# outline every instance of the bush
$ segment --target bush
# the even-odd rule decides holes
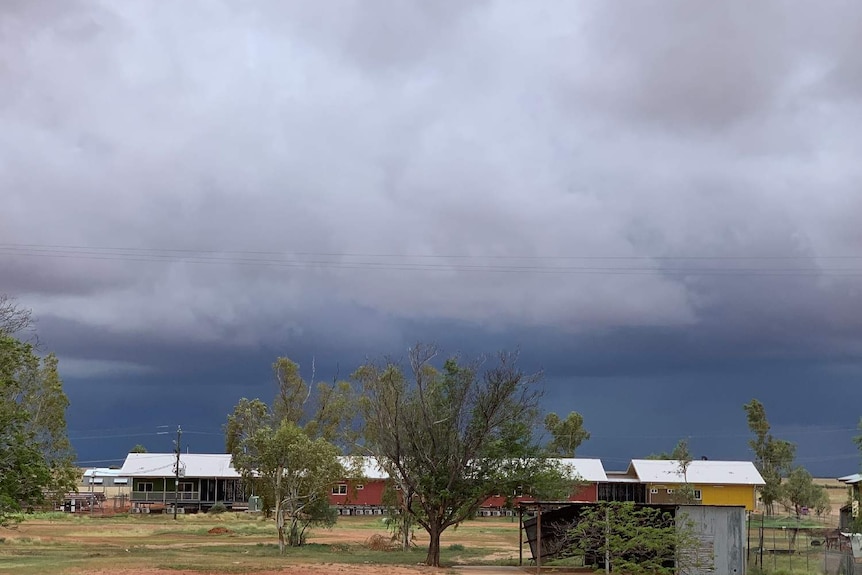
[[[208,513],[217,514],[225,513],[227,510],[226,506],[221,502],[217,502],[209,509]]]

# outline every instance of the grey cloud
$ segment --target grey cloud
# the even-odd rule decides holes
[[[631,3],[511,2],[261,2],[30,2],[10,4],[0,22],[0,173],[0,291],[13,293],[40,316],[40,336],[82,375],[85,367],[141,365],[166,378],[205,363],[214,354],[249,366],[280,354],[353,358],[396,352],[415,340],[436,339],[445,346],[482,351],[520,344],[559,378],[654,378],[752,372],[785,362],[817,368],[839,361],[853,369],[862,357],[858,259],[834,259],[860,254],[859,198],[858,7],[842,3]],[[78,247],[64,254],[20,251],[20,243]],[[127,374],[132,387],[148,376]]]

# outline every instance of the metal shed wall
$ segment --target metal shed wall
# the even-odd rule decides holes
[[[683,571],[688,575],[743,575],[745,571],[745,528],[746,512],[744,506],[672,505],[646,505],[672,512],[678,525],[682,526],[684,521],[690,525],[699,543],[694,556],[688,559]],[[566,504],[549,502],[550,509],[542,512],[541,543],[542,561],[553,558],[563,550],[563,531],[580,516],[582,509],[594,505],[589,503]],[[536,516],[523,521],[524,533],[532,558],[536,558],[538,533]]]
[[[677,507],[676,518],[678,526],[683,524],[682,516],[684,515],[692,526],[700,545],[696,552],[697,563],[686,572],[695,575],[712,575],[718,573],[730,575],[742,575],[745,571],[745,508],[741,506],[737,507],[697,505],[685,505]]]

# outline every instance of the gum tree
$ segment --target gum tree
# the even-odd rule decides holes
[[[226,450],[231,453],[235,468],[264,500],[264,508],[274,512],[278,533],[280,552],[284,552],[286,546],[298,546],[304,544],[307,529],[315,525],[332,525],[336,515],[327,502],[330,486],[348,474],[339,461],[340,450],[334,443],[349,436],[347,422],[350,418],[350,388],[346,382],[320,383],[314,388],[301,377],[298,364],[286,358],[278,358],[272,367],[278,389],[271,407],[259,399],[242,398],[228,417],[225,427]]]
[[[793,443],[773,437],[770,431],[770,427],[763,404],[756,399],[752,399],[749,403],[744,406],[746,413],[749,428],[755,437],[747,442],[755,455],[755,465],[765,481],[760,493],[768,514],[772,514],[774,502],[779,501],[782,495],[781,490],[782,477],[790,473],[795,456],[796,447]]]
[[[406,371],[398,362],[366,363],[352,375],[363,391],[362,409],[364,420],[363,450],[375,458],[400,489],[399,512],[421,526],[430,535],[426,564],[439,567],[441,533],[473,516],[482,502],[494,494],[529,487],[534,477],[546,478],[539,497],[561,497],[573,484],[553,462],[542,457],[543,449],[532,441],[532,431],[537,424],[540,374],[528,374],[517,367],[517,354],[500,353],[493,364],[485,366],[482,361],[465,362],[456,357],[447,358],[439,369],[432,364],[439,354],[436,347],[420,344],[409,351]]]
[[[0,524],[7,524],[11,514],[25,507],[61,500],[65,492],[75,490],[77,472],[73,464],[74,456],[67,434],[65,413],[69,403],[64,391],[56,356],[49,354],[40,358],[32,344],[19,339],[14,335],[31,327],[29,311],[22,310],[8,297],[0,295]]]

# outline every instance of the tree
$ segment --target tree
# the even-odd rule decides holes
[[[681,439],[670,453],[666,452],[655,453],[647,456],[646,459],[653,460],[669,460],[676,461],[678,473],[683,477],[683,485],[679,488],[675,489],[674,493],[673,502],[683,504],[687,504],[696,502],[694,486],[689,483],[688,478],[688,470],[693,458],[690,452],[687,439]]]
[[[332,485],[345,475],[338,458],[339,452],[336,447],[322,438],[313,440],[293,422],[283,419],[277,428],[266,426],[258,427],[250,437],[242,442],[241,447],[234,456],[234,465],[245,477],[253,473],[269,486],[275,502],[275,512],[280,552],[284,553],[285,545],[299,546],[305,543],[306,530],[312,525],[334,525],[335,515],[328,505],[328,491]]]
[[[862,533],[862,512],[858,512],[855,517],[852,514],[852,508],[855,501],[857,508],[862,508],[862,487],[858,482],[850,487],[849,494],[849,504],[851,507],[851,528],[853,533]],[[853,439],[862,456],[862,433],[856,436]],[[862,419],[861,417],[857,428],[862,432]]]
[[[531,477],[552,474],[556,463],[541,457],[542,449],[532,441],[532,431],[537,422],[540,374],[526,374],[516,366],[516,354],[500,353],[495,364],[480,372],[481,361],[465,363],[454,357],[447,359],[439,371],[432,363],[439,353],[434,346],[419,344],[408,352],[410,378],[398,363],[389,360],[381,365],[369,362],[354,371],[353,378],[363,389],[362,409],[364,420],[363,448],[377,459],[378,463],[401,489],[400,511],[419,524],[430,535],[426,563],[434,567],[440,565],[440,537],[445,530],[474,516],[482,501],[499,492],[531,487]],[[572,486],[562,472],[557,472],[553,496],[559,497]],[[542,486],[550,497],[551,485]]]
[[[755,437],[748,442],[755,455],[755,465],[761,474],[765,482],[760,492],[762,500],[766,508],[767,514],[773,514],[773,503],[781,499],[781,487],[782,477],[790,472],[795,455],[795,445],[787,441],[774,438],[771,433],[764,406],[757,399],[753,399],[744,406],[747,416],[748,425]]]
[[[283,554],[286,546],[304,545],[307,529],[314,526],[331,526],[336,517],[328,502],[328,488],[347,474],[338,459],[340,451],[332,442],[347,425],[350,415],[350,385],[336,382],[331,385],[318,384],[318,396],[313,397],[310,386],[301,377],[298,364],[286,358],[278,358],[272,367],[278,388],[272,409],[259,399],[242,398],[228,417],[225,427],[226,450],[232,454],[234,465],[248,486],[252,486],[257,494],[263,497],[264,509],[275,511],[280,550]],[[310,405],[315,400],[318,409],[312,412]]]
[[[683,477],[683,485],[675,490],[673,499],[675,503],[686,504],[694,503],[696,500],[694,486],[689,483],[688,478],[688,470],[693,458],[690,452],[687,439],[680,439],[671,454],[671,458],[677,462],[679,474]]]
[[[148,453],[147,449],[144,445],[140,444],[136,444],[132,449],[131,447],[130,453],[143,454]]]
[[[671,575],[678,572],[684,572],[697,564],[696,550],[697,540],[692,527],[685,517],[680,516],[675,519],[671,513],[657,508],[636,505],[631,502],[600,502],[596,505],[585,507],[568,533],[574,555],[583,557],[586,563],[604,563],[606,572],[620,572],[634,575],[643,574]]]
[[[20,387],[19,398],[20,405],[28,415],[25,427],[32,441],[50,470],[50,481],[45,485],[46,495],[52,503],[59,503],[67,492],[76,490],[78,472],[74,463],[75,455],[68,437],[65,414],[69,404],[59,373],[59,363],[57,358],[52,352],[40,359],[34,355],[29,345],[29,357],[19,382]]]
[[[14,336],[15,334],[32,326],[32,315],[29,309],[18,306],[13,298],[5,294],[0,294],[0,336]]]
[[[60,499],[66,491],[74,490],[77,472],[73,465],[74,456],[66,433],[65,411],[68,404],[57,369],[57,358],[50,354],[41,360],[35,353],[32,346],[7,335],[0,335],[0,524],[5,525],[11,520],[11,514],[22,508]]]
[[[345,445],[350,444],[355,436],[350,422],[355,415],[355,403],[349,382],[335,381],[331,384],[319,382],[314,389],[301,377],[298,364],[287,358],[279,357],[274,364],[273,369],[278,389],[272,411],[277,420],[292,421],[304,429],[310,437],[321,437],[331,442],[340,442]],[[315,375],[315,365],[312,360],[312,382]]]
[[[828,503],[828,496],[824,487],[814,483],[811,474],[803,467],[799,466],[793,469],[784,483],[781,490],[782,499],[786,507],[793,509],[798,519],[801,515],[802,508],[816,509],[824,504],[824,500]]]
[[[557,414],[552,412],[546,415],[544,422],[545,429],[553,436],[546,447],[550,455],[574,458],[578,447],[585,441],[590,438],[590,433],[583,428],[584,421],[582,415],[577,412],[570,412],[566,419],[561,419]]]

